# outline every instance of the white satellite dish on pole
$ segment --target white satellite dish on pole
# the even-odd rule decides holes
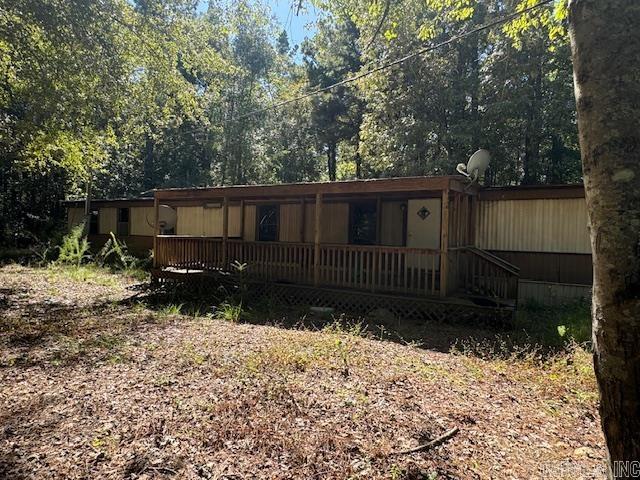
[[[159,227],[161,232],[168,231],[175,228],[177,220],[177,213],[175,209],[167,205],[159,205],[158,210],[159,223]],[[155,214],[152,210],[147,216],[147,222],[151,227],[155,227],[154,222],[155,218]]]
[[[482,149],[478,149],[470,158],[466,165],[463,163],[458,164],[456,170],[470,179],[472,183],[478,182],[479,178],[484,175],[485,172],[489,165],[491,156],[488,150]]]

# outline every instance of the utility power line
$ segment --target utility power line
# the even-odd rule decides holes
[[[434,45],[420,49],[390,62],[382,64],[376,67],[347,78],[328,86],[319,88],[293,98],[276,103],[272,105],[243,114],[232,120],[239,120],[260,113],[270,110],[276,109],[289,104],[294,103],[309,97],[332,90],[340,86],[353,82],[377,72],[387,69],[411,59],[453,43],[473,34],[489,29],[493,27],[507,22],[555,1],[556,0],[543,0],[531,6],[505,16],[458,35],[452,37],[444,41]]]

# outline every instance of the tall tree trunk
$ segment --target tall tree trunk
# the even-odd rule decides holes
[[[335,181],[337,177],[337,147],[335,143],[333,143],[328,145],[327,153],[328,167],[328,173],[330,181]]]
[[[143,187],[146,191],[155,187],[156,187],[154,180],[154,142],[152,138],[147,134],[145,141],[145,150],[143,162]]]
[[[593,318],[594,364],[600,392],[600,409],[602,426],[606,439],[610,467],[621,461],[637,461],[640,457],[640,33],[640,2],[636,0],[571,0],[570,5],[570,28],[581,152],[590,225],[594,267]],[[623,474],[615,478],[628,478]]]
[[[525,149],[522,185],[538,184],[540,164],[540,150],[542,123],[541,114],[542,81],[543,77],[542,66],[539,62],[531,73],[532,80],[530,96],[530,100],[528,108],[525,137]]]

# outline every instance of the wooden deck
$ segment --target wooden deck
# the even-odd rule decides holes
[[[442,252],[438,250],[400,247],[341,245],[303,243],[227,241],[217,238],[162,235],[157,237],[156,268],[194,274],[201,272],[233,272],[241,270],[246,277],[254,281],[332,288],[340,288],[377,293],[397,294],[422,298],[473,296],[481,296],[493,299],[497,304],[517,299],[517,269],[491,254],[472,247],[450,249],[447,257],[450,279],[446,292],[441,290],[440,269]]]

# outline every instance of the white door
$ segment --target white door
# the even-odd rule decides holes
[[[426,199],[414,199],[408,201],[407,209],[407,247],[414,248],[425,248],[438,250],[440,247],[441,234],[440,230],[441,218],[441,199],[437,198],[430,198]],[[418,254],[411,254],[407,256],[407,267],[429,271],[433,269],[439,272],[440,262],[440,257],[431,255],[427,256]]]
[[[421,248],[440,249],[441,198],[430,198],[428,199],[413,199],[408,201],[407,222],[407,246],[414,248]]]

